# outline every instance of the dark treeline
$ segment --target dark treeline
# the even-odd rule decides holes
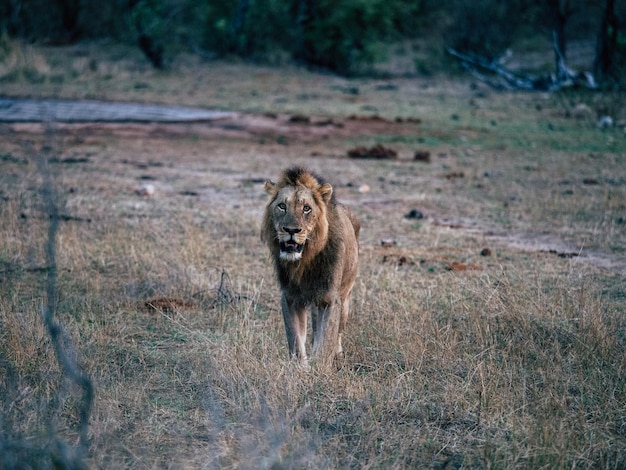
[[[574,39],[595,40],[596,58],[592,71],[599,81],[618,80],[626,55],[626,0],[439,0],[206,0],[201,2],[191,0],[0,0],[0,29],[5,35],[31,42],[61,44],[106,37],[139,46],[155,67],[165,67],[166,59],[183,50],[210,57],[234,55],[257,60],[269,60],[277,54],[347,75],[357,73],[380,58],[385,44],[404,39],[431,39],[434,47],[451,47],[458,51],[495,59],[519,38],[539,36],[554,37],[556,60],[567,55],[567,41]]]

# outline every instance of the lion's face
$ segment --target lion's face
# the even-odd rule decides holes
[[[267,214],[274,241],[278,242],[280,260],[288,261],[297,261],[301,259],[303,253],[310,245],[315,246],[321,243],[325,243],[328,231],[328,223],[326,219],[326,205],[332,193],[332,188],[328,183],[318,187],[310,187],[304,184],[279,186],[268,181],[265,185],[266,191],[273,197],[267,208]]]

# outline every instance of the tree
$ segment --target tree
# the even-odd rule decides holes
[[[141,0],[133,6],[131,13],[133,24],[137,32],[137,43],[139,47],[154,67],[158,69],[164,68],[164,37],[166,29],[165,23],[164,6],[161,0]]]
[[[247,17],[250,6],[249,0],[239,0],[238,3],[237,9],[232,22],[232,31],[234,39],[233,48],[233,52],[241,52],[243,46],[238,39],[245,34],[244,28],[246,24]]]
[[[593,68],[595,78],[598,83],[606,83],[610,78],[614,78],[615,72],[614,60],[617,47],[617,42],[619,27],[618,19],[615,13],[615,0],[606,0],[604,11],[598,34],[596,46],[596,53]]]
[[[481,0],[470,2],[459,0],[455,5],[456,13],[450,26],[447,31],[447,45],[463,54],[477,54],[491,60],[501,57],[513,41],[520,25],[521,9],[520,4],[516,1],[499,2],[491,0]]]
[[[298,38],[296,42],[298,48],[293,51],[295,58],[312,65],[323,67],[345,75],[358,74],[362,66],[373,63],[380,52],[379,46],[384,39],[393,33],[395,20],[408,2],[401,0],[299,0],[296,9],[297,13],[296,20]]]
[[[57,3],[61,12],[62,25],[64,32],[67,36],[67,41],[74,41],[78,36],[78,21],[80,10],[80,0],[57,0]]]

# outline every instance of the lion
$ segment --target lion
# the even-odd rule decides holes
[[[360,222],[350,210],[336,201],[332,186],[315,173],[300,167],[293,167],[284,171],[277,183],[266,181],[264,187],[270,198],[265,210],[262,226],[261,238],[268,245],[281,289],[281,305],[290,357],[294,357],[308,364],[306,350],[307,322],[307,307],[311,309],[312,331],[312,359],[321,364],[330,364],[334,359],[343,357],[342,336],[347,321],[351,294],[358,271],[358,262]]]

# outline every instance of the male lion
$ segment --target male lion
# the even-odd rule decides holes
[[[290,355],[306,362],[307,307],[311,308],[313,339],[312,354],[321,364],[329,365],[336,355],[342,355],[342,335],[348,316],[350,296],[356,278],[358,266],[358,240],[360,225],[353,213],[346,207],[336,202],[332,186],[317,175],[303,168],[295,167],[284,171],[277,183],[265,181],[265,189],[270,197],[264,215],[261,238],[268,244],[282,292],[281,304]]]

